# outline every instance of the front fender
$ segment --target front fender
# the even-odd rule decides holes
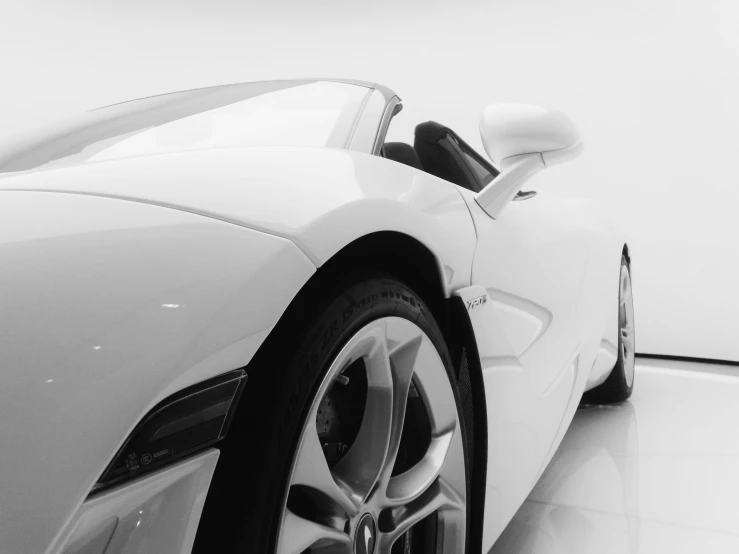
[[[291,241],[197,215],[137,202],[73,194],[34,192],[0,192],[0,366],[2,370],[0,401],[0,552],[47,552],[53,549],[59,534],[140,418],[161,400],[180,389],[226,371],[245,366],[292,299],[316,268]]]
[[[0,190],[26,190],[71,192],[132,200],[180,209],[233,223],[292,240],[318,268],[352,241],[376,232],[391,231],[409,235],[435,254],[447,297],[458,288],[469,285],[476,235],[469,211],[457,187],[420,170],[376,156],[342,150],[299,147],[246,147],[200,150],[97,162],[0,179]]]

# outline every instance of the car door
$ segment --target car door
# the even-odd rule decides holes
[[[485,537],[494,540],[534,485],[549,456],[567,408],[575,400],[572,396],[577,375],[587,370],[588,356],[581,358],[582,349],[577,318],[581,287],[585,276],[590,246],[588,237],[577,223],[568,219],[560,201],[544,194],[519,196],[522,200],[513,201],[494,220],[474,201],[475,191],[460,187],[459,191],[466,200],[476,228],[477,242],[472,271],[471,284],[485,290],[490,304],[486,323],[478,323],[476,331],[487,401],[489,440]],[[486,165],[461,142],[466,160],[483,185],[493,179],[485,177]],[[469,310],[471,318],[475,319],[474,310]]]

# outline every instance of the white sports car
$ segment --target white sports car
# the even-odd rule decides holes
[[[433,121],[418,124],[413,145],[384,141],[389,126],[401,107],[399,96],[381,85],[343,80],[290,80],[229,85],[158,96],[109,106],[20,139],[0,153],[0,366],[0,553],[87,554],[221,552],[266,553],[486,553],[532,489],[556,449],[585,393],[587,403],[621,402],[631,394],[634,377],[634,332],[629,253],[626,243],[582,201],[560,201],[523,189],[537,170],[577,156],[582,146],[575,126],[559,111],[524,105],[490,105],[483,111],[479,128],[492,165],[451,130]]]

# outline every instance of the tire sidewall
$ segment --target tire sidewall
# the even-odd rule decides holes
[[[329,300],[326,308],[304,334],[299,346],[284,372],[285,378],[283,399],[279,403],[280,423],[275,435],[277,449],[281,450],[279,480],[273,471],[271,478],[273,485],[265,501],[270,505],[273,516],[269,526],[268,551],[275,551],[282,516],[287,498],[287,484],[289,480],[295,455],[308,413],[323,380],[333,361],[348,341],[361,329],[373,321],[392,316],[406,319],[414,323],[428,336],[443,361],[455,398],[463,446],[466,442],[460,399],[452,364],[441,330],[424,302],[409,288],[398,281],[385,277],[376,277],[357,282]],[[469,498],[469,476],[467,472],[467,494]],[[469,467],[465,448],[465,468]]]
[[[613,404],[625,401],[632,395],[635,379],[635,375],[631,385],[627,384],[622,348],[620,313],[621,299],[621,272],[624,265],[629,273],[629,279],[631,276],[630,266],[627,257],[622,254],[618,277],[617,314],[616,312],[618,333],[617,340],[617,360],[611,372],[604,382],[592,389],[584,393],[582,399],[582,404]],[[633,301],[633,289],[632,291],[632,303]]]
[[[625,368],[626,361],[623,357],[620,314],[621,304],[621,290],[620,285],[621,271],[625,268],[629,276],[629,282],[631,287],[631,273],[629,264],[626,257],[622,256],[619,272],[619,279],[618,312],[619,322],[618,345],[618,359],[616,369],[620,379],[620,387],[622,388],[624,397],[628,398],[632,393],[635,380],[635,374],[630,385],[627,381]],[[632,298],[631,302],[633,302],[633,290],[632,293]],[[635,329],[633,339],[635,340]]]

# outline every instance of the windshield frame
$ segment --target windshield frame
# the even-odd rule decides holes
[[[341,107],[342,112],[337,118],[336,128],[321,147],[358,150],[351,145],[358,129],[367,129],[368,121],[365,109],[370,99],[379,92],[385,97],[388,89],[364,82],[333,79],[295,79],[251,82],[194,89],[159,95],[108,105],[15,138],[10,146],[0,153],[0,177],[15,175],[99,162],[88,160],[125,138],[163,125],[270,93],[316,83],[329,82],[365,88],[366,94],[357,96]],[[184,114],[176,115],[181,106],[185,106]],[[360,150],[372,154],[371,148],[367,147]],[[255,89],[254,93],[248,94],[250,87]],[[204,109],[198,102],[205,102]],[[188,151],[184,148],[173,152]],[[147,121],[146,117],[153,117],[152,121]],[[88,156],[88,147],[93,153]],[[286,144],[283,146],[302,146]]]

